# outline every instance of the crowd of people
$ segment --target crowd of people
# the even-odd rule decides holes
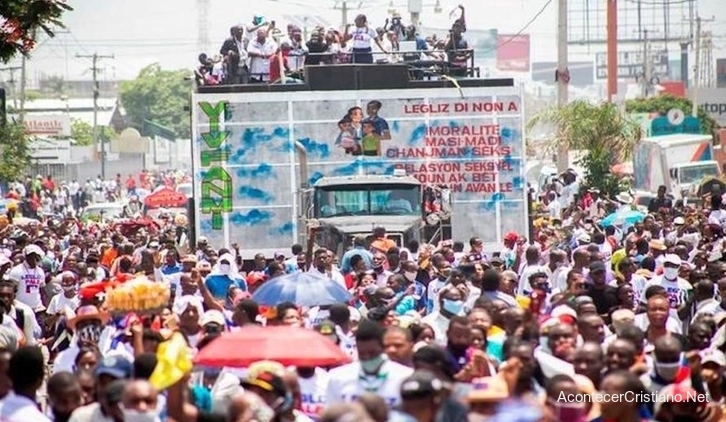
[[[76,180],[67,181],[54,179],[52,175],[38,175],[34,177],[27,174],[24,179],[18,179],[9,183],[3,193],[4,200],[13,202],[13,207],[17,206],[20,210],[19,216],[36,219],[42,216],[62,216],[68,213],[76,215],[86,207],[94,203],[115,202],[122,202],[128,200],[143,200],[144,196],[161,187],[173,188],[182,183],[187,183],[191,180],[187,172],[180,171],[152,171],[144,170],[137,175],[129,174],[125,177],[117,173],[114,178],[103,179],[100,175],[93,179],[87,179],[84,183],[80,183]]]
[[[262,15],[255,15],[251,23],[231,26],[230,37],[223,42],[218,55],[200,54],[196,77],[199,85],[266,83],[280,82],[285,75],[287,81],[299,82],[303,80],[303,67],[310,65],[352,63],[370,64],[377,63],[410,63],[420,70],[426,68],[441,70],[452,76],[467,76],[471,67],[472,50],[463,35],[466,30],[464,7],[459,5],[460,15],[452,25],[448,35],[444,39],[433,35],[424,38],[414,25],[406,25],[399,14],[394,14],[380,26],[376,27],[362,14],[356,16],[354,22],[341,29],[318,26],[310,30],[306,40],[303,29],[289,23],[284,32],[275,20],[267,21]]]
[[[719,421],[723,415],[726,327],[726,268],[724,253],[726,213],[720,196],[713,195],[705,208],[669,200],[662,188],[641,220],[607,222],[608,207],[631,208],[625,195],[618,195],[618,204],[597,200],[596,191],[579,187],[577,176],[568,171],[551,190],[567,211],[539,219],[534,240],[521,233],[507,232],[495,253],[478,237],[441,243],[396,245],[380,227],[369,237],[357,237],[342,256],[321,248],[310,253],[297,244],[270,257],[258,254],[252,263],[244,266],[237,245],[212,245],[201,236],[191,248],[180,247],[172,231],[123,231],[106,224],[89,228],[76,220],[54,225],[42,217],[35,226],[15,227],[5,218],[0,268],[0,422],[274,421],[389,422],[538,421],[567,422],[594,421]],[[226,341],[250,333],[276,333],[275,327],[319,335],[303,349],[286,350],[286,340],[229,350],[225,359],[255,351],[263,358],[242,367],[209,364],[197,359]],[[261,293],[275,283],[303,274],[344,292],[347,299],[318,305],[263,299]],[[141,277],[169,288],[169,305],[146,312],[113,313],[108,300],[112,291]],[[331,346],[346,359],[336,364],[285,364],[264,358],[264,353],[286,352],[290,357],[321,354]]]

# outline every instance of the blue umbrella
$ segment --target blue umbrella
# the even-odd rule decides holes
[[[340,284],[330,279],[314,274],[306,272],[298,272],[269,280],[256,290],[252,297],[259,305],[273,306],[283,302],[291,302],[302,307],[309,307],[329,305],[337,303],[347,303],[351,298],[351,294]]]
[[[601,220],[600,225],[604,227],[613,226],[629,226],[639,222],[642,222],[646,215],[638,211],[632,210],[626,210],[624,211],[610,214]]]

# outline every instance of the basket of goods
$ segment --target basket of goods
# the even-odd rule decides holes
[[[138,277],[118,285],[106,293],[106,297],[105,304],[109,311],[115,314],[125,314],[131,312],[138,314],[154,314],[159,313],[168,306],[171,292],[169,286],[164,283],[155,282],[145,277]]]

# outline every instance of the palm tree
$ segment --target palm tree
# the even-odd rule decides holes
[[[598,104],[578,99],[560,108],[551,108],[536,114],[527,125],[528,131],[545,124],[554,127],[554,134],[542,146],[548,154],[554,154],[558,151],[580,150],[587,152],[577,161],[586,171],[585,178],[588,185],[596,187],[606,194],[614,195],[622,190],[621,181],[610,173],[611,165],[630,159],[642,135],[640,126],[629,118],[614,104],[605,102]]]

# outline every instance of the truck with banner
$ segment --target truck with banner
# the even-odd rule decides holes
[[[511,83],[506,86],[425,87],[421,85],[405,89],[320,91],[296,88],[274,92],[242,92],[220,93],[197,92],[192,95],[193,159],[196,236],[204,236],[216,247],[238,243],[245,260],[260,252],[270,257],[276,252],[288,253],[291,244],[304,243],[311,226],[317,226],[316,244],[341,252],[355,234],[370,234],[373,228],[382,225],[399,244],[413,237],[423,242],[451,239],[466,241],[478,235],[489,250],[500,250],[503,236],[511,230],[526,235],[528,226],[528,191],[525,179],[525,153],[521,88]]]

